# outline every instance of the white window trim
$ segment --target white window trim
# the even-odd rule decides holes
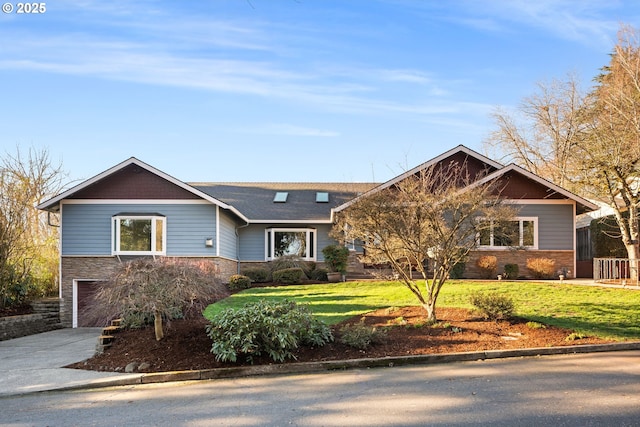
[[[269,254],[275,254],[275,244],[274,233],[279,232],[306,232],[306,250],[307,248],[306,256],[302,258],[306,261],[315,261],[317,254],[317,240],[318,236],[316,228],[265,228],[265,261],[271,261],[276,259],[279,257],[269,256]],[[311,245],[309,245],[310,236],[313,232],[314,236],[313,241],[313,257],[309,256],[309,249],[311,249]],[[268,237],[271,233],[271,238]]]
[[[112,255],[166,255],[167,236],[166,217],[162,216],[144,215],[118,215],[112,217]],[[151,251],[125,251],[119,250],[120,246],[120,224],[121,220],[151,220],[151,224],[152,228],[151,233]],[[161,251],[157,251],[152,248],[156,248],[156,225],[158,219],[162,222],[162,234],[163,238]]]
[[[536,250],[538,249],[538,238],[539,232],[538,221],[538,217],[522,217],[518,217],[514,217],[512,221],[519,221],[519,245],[515,246],[493,246],[493,226],[492,224],[490,238],[491,245],[480,245],[480,238],[478,235],[477,242],[477,248],[480,250],[509,250],[515,248],[522,248]],[[529,222],[533,222],[534,227],[534,231],[533,235],[534,241],[532,246],[527,246],[523,245],[523,222]],[[487,220],[487,219],[481,217],[480,221]]]

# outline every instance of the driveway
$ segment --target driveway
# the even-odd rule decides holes
[[[100,328],[67,328],[4,341],[0,341],[0,396],[71,387],[89,383],[95,383],[116,377],[130,377],[136,375],[127,375],[115,373],[105,373],[64,368],[62,367],[92,357],[96,349],[97,339],[101,332]]]

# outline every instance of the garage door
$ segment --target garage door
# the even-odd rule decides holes
[[[95,319],[95,316],[91,316],[91,312],[90,309],[93,302],[92,296],[97,288],[97,282],[93,281],[79,281],[77,284],[77,308],[78,312],[77,317],[77,327],[91,327],[102,326],[99,321]]]

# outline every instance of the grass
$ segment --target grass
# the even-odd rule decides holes
[[[478,282],[458,280],[450,280],[443,286],[436,307],[453,307],[472,308],[468,297],[474,292],[494,292],[507,295],[514,300],[516,314],[531,321],[567,328],[586,335],[619,340],[640,339],[640,291],[634,290],[605,288],[566,284],[535,282]],[[265,288],[250,288],[209,306],[205,311],[205,317],[210,318],[216,313],[226,308],[238,308],[248,302],[254,302],[262,299],[273,300],[287,299],[308,305],[315,314],[328,324],[335,324],[354,316],[381,308],[418,305],[418,300],[399,282],[377,282],[367,281]]]

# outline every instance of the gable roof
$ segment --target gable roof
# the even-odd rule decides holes
[[[507,175],[513,172],[523,176],[529,180],[539,184],[545,187],[549,190],[547,195],[542,199],[567,199],[574,200],[577,204],[576,209],[578,214],[598,209],[598,206],[588,200],[577,195],[539,176],[513,163],[511,163],[503,168],[493,172],[470,185],[467,189],[471,189],[475,187]]]
[[[464,158],[464,160],[474,159],[476,163],[476,169],[480,172],[479,165],[484,165],[487,174],[462,190],[467,191],[490,181],[506,177],[511,174],[517,174],[523,176],[528,182],[536,184],[544,189],[544,195],[535,196],[528,199],[568,199],[576,201],[577,214],[597,209],[596,205],[585,199],[564,189],[541,177],[528,171],[513,163],[505,166],[482,155],[462,145],[460,145],[392,179],[376,187],[356,198],[336,207],[335,212],[341,211],[352,205],[359,199],[395,185],[399,182],[447,159]],[[516,200],[520,197],[512,197],[511,200]]]
[[[356,202],[359,198],[368,196],[390,187],[405,179],[418,173],[449,158],[466,161],[470,160],[474,161],[474,168],[479,171],[484,170],[491,172],[502,168],[503,165],[463,145],[458,146],[443,153],[438,156],[419,165],[379,185],[358,197],[351,200],[342,205],[336,207],[335,212],[342,211]]]
[[[233,212],[242,219],[247,221],[246,217],[240,212],[232,206],[225,203],[220,200],[189,185],[149,165],[134,157],[132,157],[83,182],[36,206],[39,209],[54,212],[59,211],[59,206],[61,201],[68,198],[72,198],[76,195],[81,194],[88,188],[99,184],[111,176],[132,166],[136,166],[155,175],[194,196],[208,201],[215,205]]]
[[[288,223],[292,224],[313,222],[318,223],[332,223],[332,209],[371,189],[378,184],[372,183],[287,183],[267,182],[235,183],[190,183],[193,187],[222,201],[227,204],[235,207],[246,216],[251,223]],[[274,202],[274,196],[278,193],[287,193],[286,202]],[[317,202],[317,193],[328,193],[328,202]]]

